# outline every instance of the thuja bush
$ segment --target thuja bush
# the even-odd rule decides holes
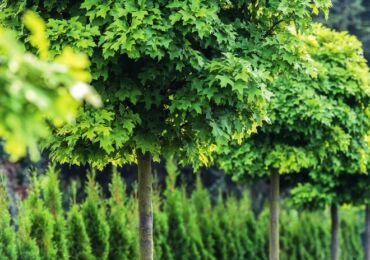
[[[109,200],[109,218],[108,218],[110,229],[110,242],[109,259],[126,260],[137,259],[138,253],[136,246],[137,238],[135,221],[136,203],[132,203],[133,199],[129,200],[126,196],[125,186],[117,172],[113,171],[112,181],[110,185],[110,192],[111,196]]]
[[[21,208],[19,212],[18,221],[17,225],[18,223],[19,228],[17,236],[18,237],[17,242],[17,247],[18,259],[29,260],[41,260],[39,248],[37,244],[35,239],[31,237],[30,230],[30,221],[28,217],[28,216],[24,210],[24,208]]]
[[[94,259],[92,253],[90,242],[86,229],[84,222],[83,216],[80,211],[78,206],[74,205],[68,215],[68,227],[67,231],[68,245],[69,252],[71,259],[82,260],[90,260]]]
[[[17,259],[17,252],[16,247],[15,234],[12,229],[10,221],[11,221],[10,215],[8,209],[8,203],[5,188],[1,182],[0,185],[0,239],[0,259],[6,259],[13,260]]]
[[[281,229],[281,259],[330,259],[330,254],[329,250],[330,246],[330,224],[326,215],[321,212],[316,212],[300,214],[296,211],[283,211],[282,217],[280,229]],[[359,236],[359,233],[355,235]]]
[[[56,252],[53,241],[53,234],[54,220],[51,211],[46,208],[45,205],[44,200],[41,199],[41,186],[39,181],[35,173],[33,176],[33,184],[32,189],[25,203],[25,211],[29,218],[30,224],[30,233],[31,237],[35,239],[40,250],[40,255],[42,259],[56,259]]]
[[[100,197],[100,190],[99,186],[95,183],[95,173],[88,175],[88,181],[86,187],[87,198],[82,207],[82,212],[86,228],[87,233],[89,237],[93,255],[98,259],[104,260],[108,259],[109,253],[109,226],[106,217],[105,206]]]
[[[340,234],[341,232],[340,241],[340,254],[342,259],[364,259],[364,252],[361,237],[357,235],[360,234],[364,228],[364,217],[358,213],[363,211],[356,210],[343,210],[342,208],[341,213]]]
[[[128,195],[123,181],[117,173],[113,173],[109,198],[103,198],[99,185],[95,181],[95,175],[91,174],[85,187],[86,199],[80,203],[76,203],[76,193],[72,192],[71,204],[68,210],[63,208],[61,202],[62,198],[56,171],[51,167],[47,175],[40,180],[35,177],[29,197],[19,204],[18,214],[12,222],[7,205],[7,197],[4,188],[0,188],[0,259],[41,259],[69,259],[84,260],[107,259],[138,259],[137,213],[136,194]],[[247,191],[238,199],[231,195],[219,197],[215,202],[211,202],[209,194],[198,179],[196,187],[175,187],[177,173],[174,164],[169,163],[166,170],[170,172],[165,191],[161,192],[157,188],[154,194],[155,207],[153,208],[154,214],[155,259],[181,260],[190,259],[214,260],[223,259],[268,259],[268,213],[265,209],[257,218],[250,208],[250,197]],[[281,221],[281,260],[296,259],[329,259],[330,231],[330,219],[327,211],[301,212],[283,207]],[[363,225],[362,216],[352,209],[342,209],[341,228],[341,259],[359,259],[363,257],[361,239]]]
[[[44,199],[45,206],[48,208],[53,217],[54,222],[52,240],[54,244],[56,252],[55,251],[56,258],[61,260],[65,260],[69,259],[69,254],[67,246],[66,227],[66,221],[64,217],[64,213],[62,207],[62,194],[59,187],[59,182],[57,173],[53,166],[48,169],[47,176],[44,180],[42,187],[42,192]]]

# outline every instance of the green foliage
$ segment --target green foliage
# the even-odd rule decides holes
[[[158,259],[158,260],[162,259],[173,260],[173,251],[169,243],[168,244],[169,238],[169,233],[170,231],[168,221],[168,214],[160,209],[161,202],[160,197],[158,190],[155,190],[153,202],[154,227],[153,228],[155,242],[154,247],[154,259]]]
[[[222,235],[224,236],[224,242],[230,241],[222,246],[222,250],[221,254],[223,259],[231,257],[237,259],[244,259],[244,248],[241,247],[240,242],[240,232],[242,232],[240,225],[239,227],[239,222],[242,218],[237,217],[242,213],[238,208],[239,205],[237,205],[235,200],[229,198],[227,206],[222,199],[215,209],[216,214],[220,214],[219,221],[219,225],[222,231]],[[228,214],[221,214],[222,211],[226,211]]]
[[[185,212],[183,193],[181,190],[168,190],[164,207],[165,212],[167,213],[169,230],[171,230],[168,235],[168,241],[169,245],[173,252],[174,259],[189,259],[191,255],[199,258],[199,251],[192,251],[198,248],[193,248],[190,251],[189,249],[192,243],[189,238],[186,227],[186,223],[184,218]]]
[[[166,259],[170,260],[179,259],[252,259],[263,260],[268,259],[268,211],[264,210],[258,218],[254,216],[250,207],[249,195],[246,190],[241,198],[237,199],[232,196],[222,197],[211,203],[208,191],[201,184],[199,179],[194,191],[188,195],[183,188],[175,188],[177,173],[170,174],[168,186],[162,197],[156,189],[154,212],[155,216],[154,229],[154,235],[157,242],[155,246],[155,259]],[[281,218],[281,260],[296,259],[329,259],[330,231],[330,222],[329,211],[305,211],[299,212],[285,207],[283,202]],[[108,209],[105,213],[110,230],[109,234],[109,259],[137,259],[138,254],[137,241],[137,212],[135,195],[126,196],[122,179],[114,172],[110,189],[112,196],[109,200],[104,200],[98,190],[91,174],[87,189],[90,194],[86,199],[94,198],[98,206],[106,204]],[[33,188],[31,198],[21,205],[17,221],[18,230],[16,231],[8,224],[10,237],[17,237],[17,259],[48,259],[48,255],[44,252],[45,245],[38,242],[41,236],[45,242],[45,236],[43,232],[34,232],[34,218],[28,208],[30,201],[34,205],[45,205],[44,197],[36,196],[38,188]],[[68,240],[68,259],[101,259],[93,255],[98,253],[89,244],[97,237],[87,231],[90,216],[83,213],[87,201],[83,201],[81,213],[79,205],[74,204],[68,213],[66,229],[62,229]],[[354,256],[363,257],[361,235],[364,223],[360,209],[342,207],[341,211],[340,234],[340,246],[341,254],[344,260],[351,260]],[[43,185],[50,183],[47,179],[54,176],[55,170],[48,174]],[[57,256],[51,259],[63,259],[63,254],[56,248]],[[166,168],[173,169],[174,162],[170,162]],[[55,242],[56,230],[54,225],[53,234]],[[101,225],[95,220],[94,225]]]
[[[233,139],[241,140],[250,134],[249,130],[266,119],[266,105],[270,95],[265,85],[300,56],[296,48],[297,38],[292,32],[292,28],[303,29],[311,20],[311,12],[317,13],[320,9],[326,13],[330,5],[330,0],[278,1],[251,1],[247,0],[229,1],[186,1],[170,0],[158,1],[104,1],[96,0],[51,2],[45,3],[30,0],[6,1],[1,8],[0,21],[10,27],[21,28],[15,16],[28,8],[36,11],[46,20],[52,55],[58,55],[66,45],[87,53],[91,60],[92,83],[103,97],[105,108],[97,111],[86,108],[80,109],[76,125],[65,125],[57,130],[51,141],[51,155],[54,160],[75,164],[88,163],[100,168],[109,163],[118,164],[135,161],[135,150],[150,151],[158,161],[160,155],[177,152],[183,164],[189,162],[196,166],[210,164],[217,147],[225,146]],[[19,29],[20,37],[26,37],[28,33]]]
[[[25,203],[26,211],[28,215],[30,226],[29,228],[31,237],[34,238],[40,250],[40,255],[42,259],[48,259],[53,260],[56,256],[56,250],[54,246],[53,239],[53,232],[54,220],[52,215],[45,207],[43,202],[40,198],[41,194],[40,184],[35,173],[33,179],[33,189],[29,195]]]
[[[100,100],[91,87],[85,83],[88,79],[89,73],[85,71],[89,63],[85,56],[75,54],[70,49],[66,49],[53,60],[49,60],[49,42],[46,37],[45,30],[45,24],[35,13],[27,12],[23,17],[24,24],[31,32],[29,43],[39,51],[40,58],[25,51],[25,47],[19,43],[11,32],[2,28],[5,24],[0,24],[0,60],[1,108],[0,115],[2,119],[0,126],[0,137],[6,140],[5,151],[11,154],[11,159],[16,160],[25,155],[28,151],[33,159],[37,159],[39,155],[37,145],[38,140],[46,137],[51,133],[49,125],[60,126],[65,122],[72,122],[82,101],[85,100],[98,106]]]
[[[297,36],[301,42],[300,51],[306,58],[294,64],[293,68],[276,79],[269,89],[274,94],[269,105],[268,113],[272,124],[256,129],[257,133],[253,135],[240,146],[235,145],[225,149],[225,156],[221,156],[220,166],[233,174],[235,178],[265,176],[274,168],[281,174],[290,173],[309,172],[313,182],[305,182],[305,178],[297,177],[299,184],[292,192],[295,202],[309,204],[313,207],[318,206],[323,207],[344,194],[334,187],[338,176],[345,174],[365,173],[367,169],[367,159],[368,145],[364,139],[369,128],[370,116],[368,109],[370,89],[369,84],[369,69],[364,58],[361,44],[356,38],[345,33],[336,32],[314,23],[311,29]]]
[[[330,258],[330,225],[327,215],[322,214],[322,212],[315,212],[307,214],[300,214],[295,211],[290,211],[286,212],[283,212],[281,224],[281,259],[320,259],[322,260]],[[359,233],[356,234],[359,238]]]
[[[362,215],[358,213],[364,210],[360,208],[355,209],[351,210],[341,210],[340,215],[341,213],[340,234],[341,238],[340,243],[340,248],[341,246],[340,252],[342,259],[349,259],[347,260],[353,259],[353,255],[360,259],[364,258],[364,253],[362,240],[360,235],[363,228],[364,223]]]
[[[92,254],[92,250],[90,245],[90,241],[87,233],[86,228],[83,217],[77,205],[74,205],[70,211],[68,215],[67,226],[68,227],[67,231],[67,235],[70,259],[81,260],[90,260],[95,259]]]
[[[214,238],[213,232],[214,220],[211,213],[212,208],[209,193],[202,186],[201,181],[198,175],[196,184],[196,188],[193,192],[191,198],[191,202],[194,206],[193,207],[194,214],[196,219],[196,222],[199,227],[200,232],[202,235],[203,242],[205,250],[205,254],[202,258],[206,260],[210,259],[215,259],[216,251],[216,242]]]
[[[172,231],[168,233],[169,247],[173,250],[173,259],[203,259],[206,254],[200,232],[199,227],[196,223],[196,216],[190,213],[196,210],[190,205],[186,206],[187,199],[186,194],[184,189],[175,189],[176,179],[179,173],[173,160],[169,159],[167,162],[166,166],[169,176],[167,179],[167,188],[165,192],[165,202],[163,206],[167,215],[168,223],[168,229]]]
[[[311,212],[303,212],[299,213],[293,210],[283,211],[281,218],[281,259],[330,259],[330,230],[331,226],[328,211],[324,212],[317,211]],[[354,209],[342,208],[341,212],[340,231],[340,251],[341,259],[363,259],[363,247],[361,237],[361,230],[360,226],[364,224],[359,214],[359,209]]]
[[[109,259],[118,260],[126,260],[133,259],[137,258],[137,251],[136,244],[137,240],[136,235],[136,230],[134,225],[130,225],[134,218],[130,218],[130,212],[135,212],[133,208],[127,205],[127,200],[125,197],[126,192],[124,184],[122,180],[118,174],[116,170],[113,171],[112,181],[110,185],[110,189],[111,197],[109,202],[110,210],[109,215],[108,222],[110,226],[110,238],[109,242],[110,248],[109,255]]]
[[[67,239],[66,236],[66,222],[64,217],[64,213],[62,207],[62,194],[60,190],[59,185],[58,172],[56,171],[54,166],[49,166],[46,177],[45,176],[44,181],[42,184],[42,191],[44,202],[46,207],[52,215],[54,219],[53,232],[53,242],[55,247],[57,259],[65,260],[69,259]]]
[[[333,0],[333,6],[330,11],[329,19],[321,19],[319,20],[329,27],[341,31],[347,31],[356,36],[360,39],[363,44],[365,56],[368,61],[370,60],[370,50],[369,46],[370,40],[369,34],[370,30],[370,22],[369,18],[370,6],[368,1],[364,0]]]
[[[31,260],[41,260],[39,247],[35,240],[31,235],[31,224],[26,205],[25,204],[21,204],[18,215],[17,222],[19,227],[17,239],[17,247],[18,259]]]
[[[54,216],[58,216],[62,214],[63,213],[62,208],[62,194],[60,190],[59,185],[58,173],[53,165],[48,167],[45,178],[43,179],[42,188],[42,193],[44,200],[45,205],[53,215]]]
[[[66,232],[67,228],[66,227],[66,222],[63,216],[57,216],[54,221],[53,232],[53,240],[56,251],[56,259],[66,260],[69,259],[68,244]]]
[[[42,258],[40,257],[39,248],[38,249],[37,244],[34,239],[33,241],[32,239],[30,240],[24,240],[18,241],[18,259],[21,260],[41,260]]]
[[[318,207],[322,208],[333,202],[338,204],[349,203],[362,203],[366,201],[364,194],[367,190],[367,178],[362,177],[368,170],[368,162],[369,146],[365,139],[368,132],[370,119],[369,106],[369,69],[363,56],[362,45],[356,38],[345,33],[338,33],[320,26],[314,26],[315,32],[313,36],[306,37],[305,41],[311,49],[313,59],[321,64],[317,78],[319,85],[315,86],[315,90],[320,90],[323,95],[327,96],[322,112],[326,120],[322,122],[325,126],[320,134],[325,139],[321,139],[322,145],[315,148],[319,159],[318,164],[303,181],[292,190],[294,204],[313,208]]]
[[[86,188],[87,197],[85,202],[82,207],[82,213],[86,229],[87,234],[90,240],[92,252],[96,259],[108,259],[109,251],[109,226],[106,219],[105,205],[102,204],[100,193],[100,188],[95,181],[95,173],[91,173],[88,177],[88,180]]]
[[[51,215],[47,210],[43,209],[34,209],[30,217],[31,227],[31,231],[30,236],[34,237],[40,249],[40,255],[42,259],[55,259],[56,255],[56,251],[54,247],[53,239],[52,234],[53,236],[53,227],[54,223],[52,219]]]
[[[11,220],[9,211],[8,206],[7,195],[6,190],[3,183],[0,183],[0,259],[4,259],[15,260],[17,259],[16,236],[12,226],[10,222]]]

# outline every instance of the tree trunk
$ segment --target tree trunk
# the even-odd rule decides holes
[[[153,179],[151,165],[152,161],[150,152],[144,154],[140,151],[137,152],[138,170],[138,200],[139,208],[138,206],[139,214],[139,247],[140,260],[153,260],[153,221],[152,198],[152,181]]]
[[[370,205],[366,205],[365,212],[365,248],[365,260],[370,260]]]
[[[330,207],[331,213],[331,260],[338,260],[339,258],[339,219],[338,206],[335,204],[331,204],[331,209]]]
[[[270,197],[270,230],[269,251],[269,259],[272,260],[279,260],[279,174],[277,171],[273,171],[270,176],[271,180]]]

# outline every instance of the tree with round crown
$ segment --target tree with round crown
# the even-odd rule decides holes
[[[298,36],[305,45],[301,52],[306,52],[308,67],[304,65],[288,71],[272,84],[270,90],[275,94],[269,105],[269,116],[271,120],[271,124],[258,129],[258,133],[251,136],[241,145],[230,146],[225,155],[221,156],[221,167],[227,171],[234,174],[235,178],[246,176],[248,178],[253,177],[270,176],[271,180],[270,217],[270,258],[277,259],[279,250],[278,224],[279,220],[279,175],[304,172],[316,172],[318,178],[327,179],[326,173],[331,175],[359,171],[358,165],[363,165],[363,155],[366,150],[366,145],[361,141],[368,128],[369,121],[369,114],[366,110],[369,99],[369,70],[363,55],[361,44],[356,38],[345,33],[341,33],[330,30],[316,23],[310,32]],[[302,73],[302,68],[308,68],[311,73]]]
[[[91,60],[92,84],[100,92],[105,107],[97,111],[86,107],[80,110],[76,125],[66,125],[56,130],[50,143],[51,158],[62,163],[83,164],[89,163],[94,167],[102,168],[109,163],[116,165],[135,161],[138,165],[139,176],[138,181],[140,251],[141,259],[153,259],[151,188],[152,176],[151,169],[152,159],[159,160],[160,156],[176,153],[183,164],[190,163],[196,167],[210,164],[215,151],[227,145],[233,139],[241,140],[249,134],[249,129],[261,124],[266,117],[265,108],[270,94],[265,85],[273,79],[276,72],[283,69],[273,63],[282,58],[287,63],[294,63],[296,47],[284,45],[295,37],[287,28],[293,24],[302,29],[311,19],[311,12],[317,13],[320,8],[326,11],[330,5],[330,0],[257,1],[251,0],[198,0],[194,1],[162,0],[135,0],[105,1],[97,0],[71,1],[67,0],[42,2],[37,0],[24,0],[15,2],[6,0],[1,10],[0,21],[14,27],[20,27],[16,16],[27,8],[35,9],[47,22],[48,32],[55,55],[65,46],[69,45],[88,54]]]
[[[344,155],[335,157],[332,162],[328,161],[324,163],[295,181],[296,182],[291,191],[291,201],[294,206],[307,209],[323,209],[330,206],[331,222],[331,258],[334,260],[339,259],[341,250],[339,250],[340,232],[339,228],[340,224],[340,205],[365,206],[365,242],[364,251],[365,259],[370,259],[370,202],[369,198],[370,192],[370,180],[368,175],[369,147],[365,137],[356,136],[352,136],[350,144]],[[365,120],[365,129],[369,129],[369,108],[367,105],[367,123]],[[336,167],[328,171],[328,165],[332,165]],[[340,164],[332,163],[340,161]]]

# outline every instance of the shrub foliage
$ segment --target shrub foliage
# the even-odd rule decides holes
[[[138,255],[137,238],[137,219],[136,196],[127,194],[124,183],[117,173],[113,174],[110,190],[111,195],[109,199],[103,198],[100,188],[94,179],[95,175],[90,175],[86,188],[87,198],[79,205],[73,199],[68,212],[64,212],[60,202],[62,198],[58,187],[59,183],[54,169],[50,168],[48,173],[41,182],[34,178],[32,191],[27,199],[20,203],[19,213],[15,220],[17,230],[11,224],[11,218],[6,205],[6,193],[4,188],[0,189],[2,202],[0,208],[1,219],[0,242],[0,259],[76,259],[81,260],[108,259],[136,259]],[[209,194],[198,179],[194,190],[189,194],[184,187],[175,187],[177,175],[175,172],[169,176],[165,192],[161,195],[157,189],[155,194],[156,206],[154,210],[155,220],[154,224],[155,248],[155,259],[204,259],[208,260],[225,259],[268,259],[268,232],[267,228],[268,212],[264,210],[257,218],[250,208],[249,195],[246,191],[240,200],[232,196],[221,197],[215,202],[211,202]],[[281,222],[281,259],[329,259],[330,231],[330,219],[327,211],[305,212],[285,209],[282,213]],[[361,230],[362,222],[354,209],[344,210],[341,225],[341,250],[344,259],[351,259],[355,256],[362,257]],[[174,171],[174,165],[168,165],[167,170]]]

